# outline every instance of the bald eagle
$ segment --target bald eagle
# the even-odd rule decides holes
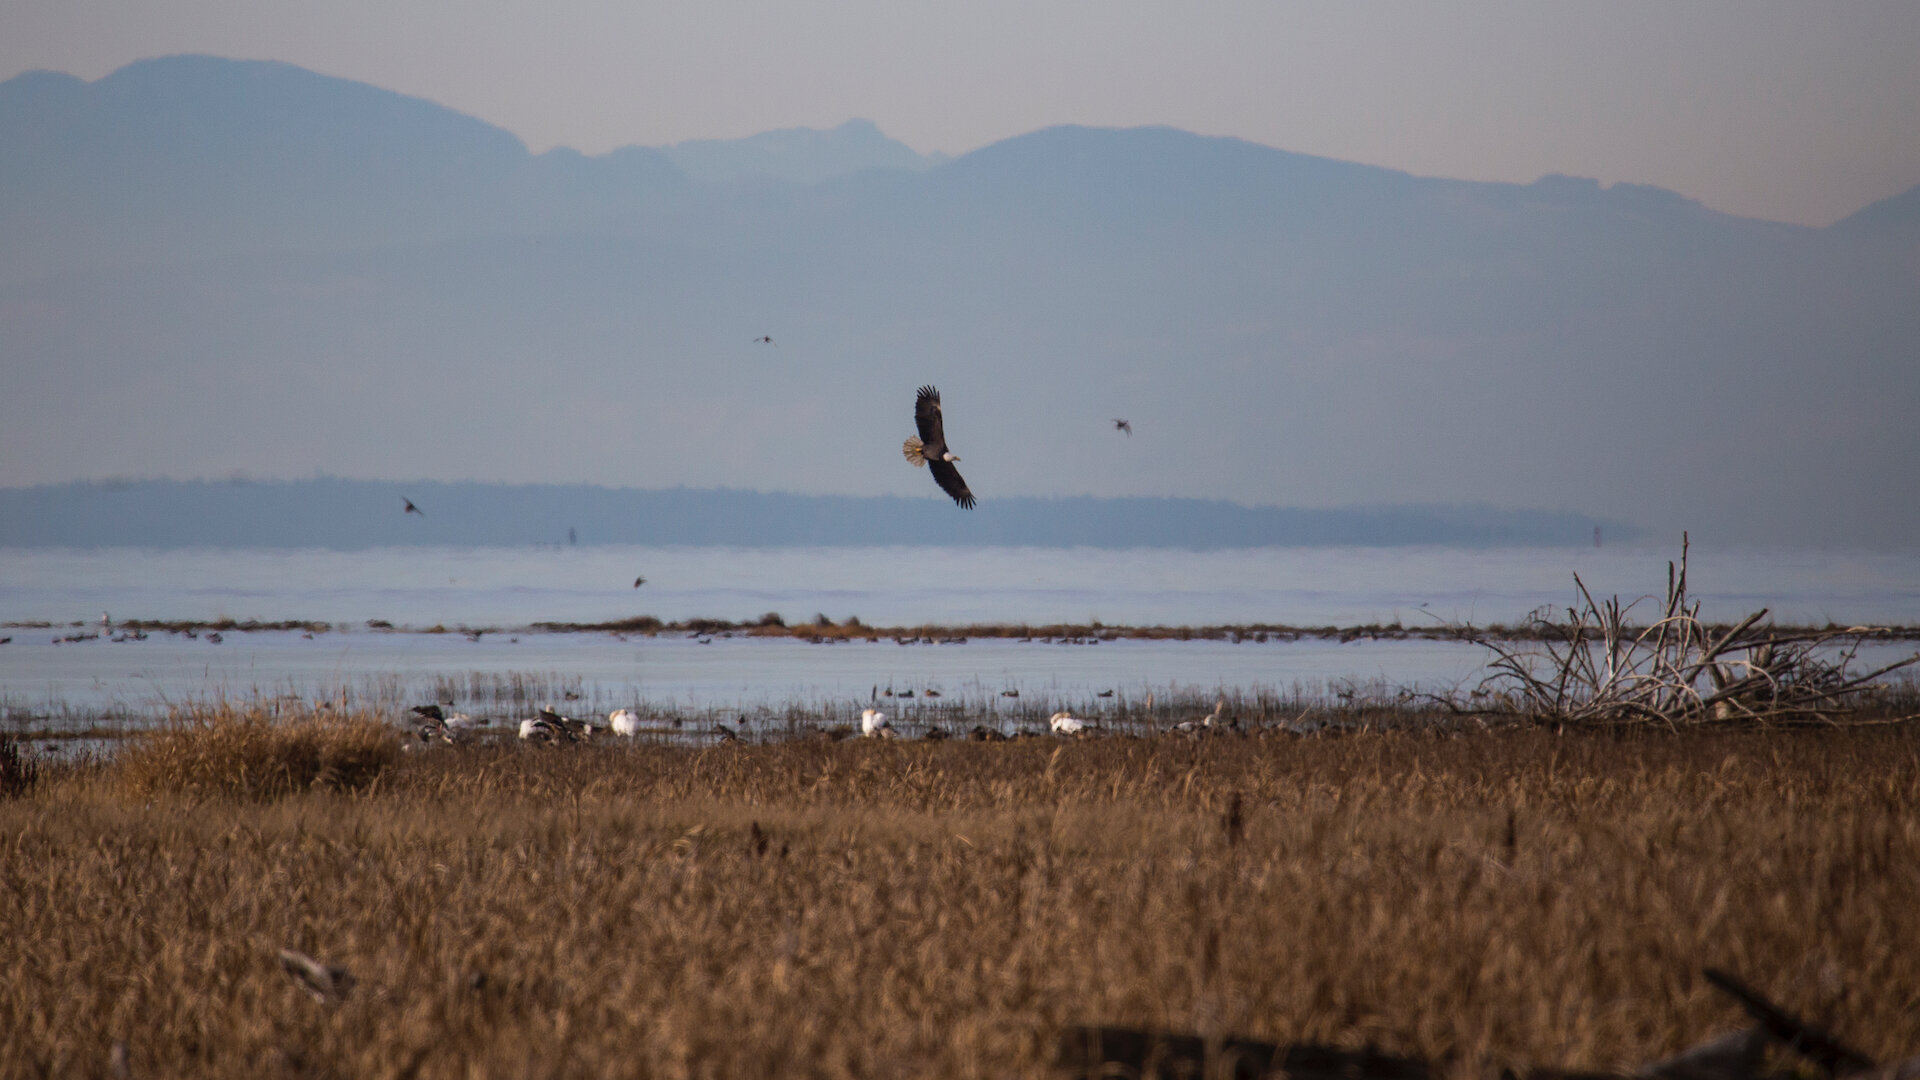
[[[961,507],[971,509],[975,503],[975,498],[953,464],[960,460],[945,443],[940,395],[933,386],[922,386],[916,396],[915,419],[918,435],[907,439],[903,445],[903,452],[907,460],[915,466],[925,465],[929,467],[936,482]]]

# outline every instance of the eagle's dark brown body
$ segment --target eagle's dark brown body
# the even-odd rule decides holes
[[[918,435],[907,439],[903,446],[903,452],[909,462],[916,466],[927,465],[938,485],[961,507],[971,509],[975,503],[975,498],[953,464],[961,459],[951,451],[945,440],[940,395],[933,386],[922,386],[916,396],[915,419]]]

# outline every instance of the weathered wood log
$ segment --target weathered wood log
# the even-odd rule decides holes
[[[1759,1028],[1749,1028],[1702,1043],[1670,1057],[1641,1067],[1636,1073],[1651,1080],[1751,1080],[1759,1075],[1768,1039],[1767,1033]]]
[[[356,983],[354,976],[344,968],[325,964],[310,956],[292,949],[281,949],[278,955],[280,967],[317,1001],[326,1004],[335,1004],[344,999]]]
[[[1914,1057],[1904,1061],[1883,1066],[1856,1078],[1856,1080],[1920,1080],[1920,1057]]]
[[[1837,1038],[1784,1010],[1728,973],[1708,967],[1704,972],[1706,979],[1717,988],[1735,998],[1765,1033],[1836,1077],[1842,1077],[1874,1069],[1873,1060],[1840,1042]]]
[[[1075,1026],[1063,1030],[1056,1064],[1065,1075],[1093,1080],[1181,1080],[1204,1077],[1249,1080],[1283,1076],[1296,1080],[1429,1080],[1427,1063],[1369,1049],[1351,1050],[1315,1044],[1279,1045],[1240,1038],[1210,1039],[1194,1034],[1117,1027]]]

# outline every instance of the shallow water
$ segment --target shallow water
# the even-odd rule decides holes
[[[1351,684],[1448,690],[1476,677],[1486,656],[1473,646],[1431,641],[1119,641],[1080,646],[979,639],[956,645],[816,644],[785,640],[550,634],[519,630],[537,621],[588,622],[634,617],[752,619],[773,610],[791,620],[857,615],[870,624],[1073,621],[1157,625],[1264,622],[1308,626],[1458,621],[1519,623],[1534,607],[1572,603],[1575,572],[1600,596],[1664,589],[1668,551],[1644,546],[1597,549],[1274,548],[1208,552],[993,548],[745,549],[602,547],[525,549],[389,549],[361,552],[258,550],[0,550],[0,622],[48,621],[57,627],[0,627],[0,702],[15,719],[153,718],[178,701],[293,695],[308,700],[345,696],[401,706],[451,694],[463,707],[508,716],[546,696],[578,693],[583,716],[624,704],[698,710],[776,710],[789,705],[852,707],[878,689],[935,689],[997,709],[1040,698],[1097,705],[1104,689],[1124,695],[1231,688],[1326,695]],[[1782,622],[1920,623],[1920,556],[1878,553],[1695,551],[1691,579],[1709,618],[1733,618],[1765,606]],[[335,624],[333,632],[227,632],[222,642],[154,632],[146,641],[54,643],[77,623],[96,631],[103,611],[116,620],[319,620]],[[372,618],[412,627],[504,627],[474,643],[461,635],[369,631]],[[468,700],[519,680],[521,700]],[[1911,655],[1912,646],[1874,646],[1868,658]]]
[[[1472,676],[1482,663],[1479,650],[1453,642],[1399,641],[1188,642],[1118,640],[1091,645],[974,639],[961,644],[900,646],[889,640],[828,645],[785,639],[614,636],[596,633],[489,635],[477,643],[453,634],[385,633],[360,630],[304,636],[294,631],[227,632],[219,644],[178,634],[151,634],[147,641],[55,643],[47,633],[0,648],[0,687],[17,722],[29,716],[82,723],[102,715],[147,719],[185,701],[273,699],[287,695],[308,701],[340,699],[395,707],[450,697],[465,711],[502,718],[528,715],[544,701],[580,715],[603,715],[613,708],[770,711],[794,705],[856,710],[876,695],[914,691],[915,698],[886,698],[894,710],[960,702],[986,709],[1023,709],[1043,700],[1082,706],[1168,694],[1209,695],[1219,687],[1331,696],[1351,684],[1373,689],[1410,684],[1450,687]]]
[[[524,626],[537,621],[596,622],[649,614],[668,620],[706,617],[742,622],[776,610],[790,621],[856,615],[875,625],[989,622],[1094,622],[1148,625],[1267,622],[1306,626],[1438,621],[1515,622],[1540,605],[1571,603],[1576,571],[1597,595],[1637,596],[1662,591],[1675,545],[1593,548],[1266,548],[1210,551],[1025,548],[652,548],[617,546],[546,548],[395,548],[360,551],[225,549],[0,549],[0,621],[97,622],[104,610],[119,619],[318,620],[356,625],[379,618],[404,626]],[[1694,550],[1692,584],[1709,618],[1736,618],[1764,605],[1784,622],[1920,623],[1920,553]]]

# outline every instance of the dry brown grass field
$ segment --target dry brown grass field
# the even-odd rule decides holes
[[[491,745],[384,751],[370,719],[325,722],[298,748],[234,716],[127,748],[110,764],[48,766],[0,811],[0,1076],[114,1076],[114,1045],[131,1077],[1044,1076],[1064,1025],[1101,1022],[1378,1048],[1432,1060],[1446,1077],[1494,1077],[1503,1066],[1629,1067],[1741,1025],[1741,1014],[1700,978],[1703,965],[1727,968],[1881,1060],[1920,1052],[1920,734],[1912,725],[1760,731],[1389,731],[1306,738],[1016,740],[1012,742],[809,741],[704,747]],[[341,1001],[316,1000],[278,967],[283,947],[349,970],[356,982]]]

